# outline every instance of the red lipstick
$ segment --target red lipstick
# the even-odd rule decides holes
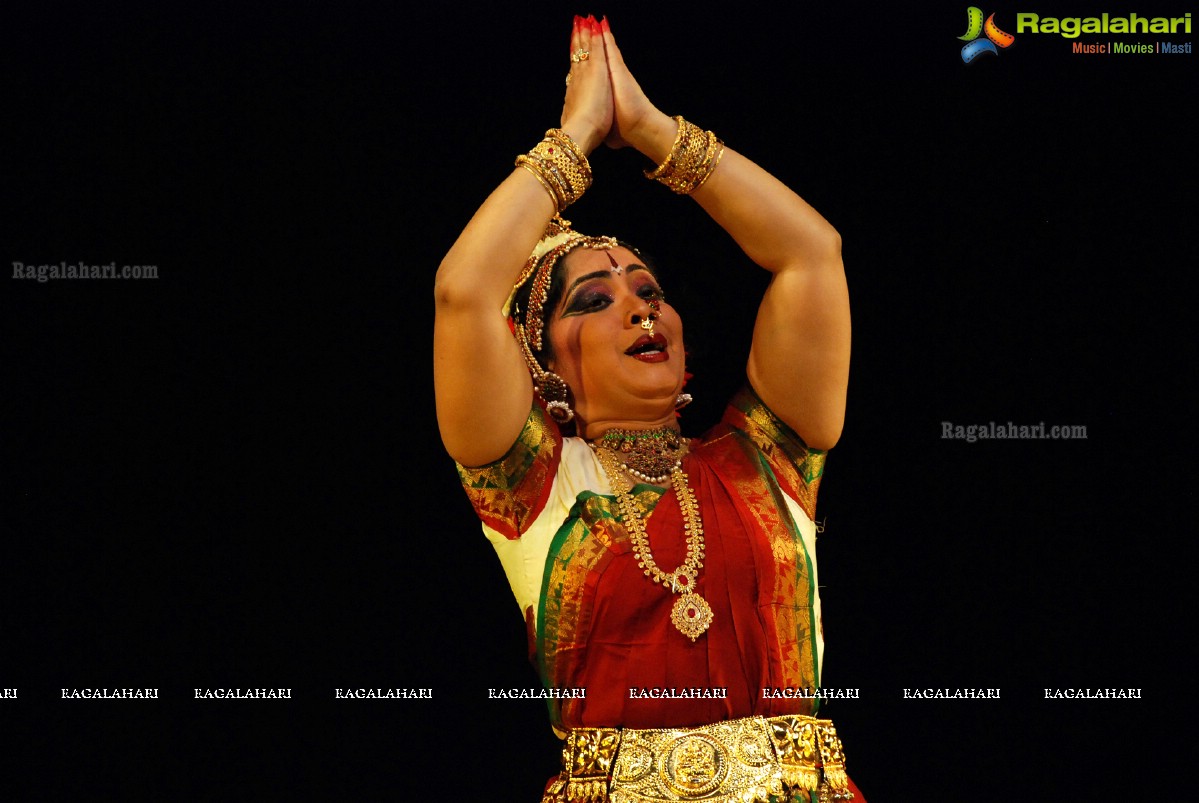
[[[669,359],[666,338],[659,334],[641,336],[626,350],[626,354],[644,362],[662,362]]]

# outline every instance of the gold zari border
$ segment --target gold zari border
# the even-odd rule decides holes
[[[581,728],[569,731],[563,749],[563,771],[547,790],[542,803],[672,803],[701,800],[707,803],[766,803],[787,793],[819,790],[820,801],[848,801],[854,797],[848,788],[843,749],[832,722],[801,715],[736,719],[695,728],[651,729]]]

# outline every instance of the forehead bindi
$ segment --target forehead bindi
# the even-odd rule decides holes
[[[567,286],[573,286],[580,277],[590,274],[608,273],[623,277],[628,271],[649,271],[632,252],[622,246],[617,248],[597,250],[581,248],[570,253],[565,259],[565,278]]]

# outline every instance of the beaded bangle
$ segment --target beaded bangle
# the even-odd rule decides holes
[[[566,133],[558,129],[549,129],[542,140],[530,151],[517,157],[514,163],[532,173],[547,191],[558,213],[577,200],[592,184],[592,172],[586,156]]]
[[[587,165],[588,163],[586,156],[572,138],[562,129],[553,128],[546,131],[546,136],[555,139],[569,150],[577,162]]]
[[[710,131],[705,131],[685,120],[680,116],[674,116],[678,127],[675,139],[670,152],[662,163],[652,170],[645,171],[646,177],[661,182],[678,194],[690,194],[703,185],[717,166],[724,152],[724,144]]]

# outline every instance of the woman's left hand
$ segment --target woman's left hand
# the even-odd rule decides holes
[[[631,146],[653,158],[657,158],[652,154],[661,148],[655,143],[668,135],[667,148],[673,140],[675,123],[653,105],[627,67],[605,17],[601,25],[611,84],[614,107],[613,123],[604,143],[613,148]]]

